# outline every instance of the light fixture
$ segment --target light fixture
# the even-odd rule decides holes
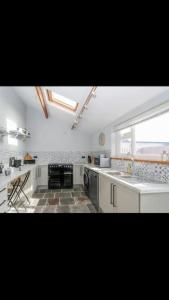
[[[96,97],[96,91],[92,91],[92,95],[95,99]]]
[[[76,128],[79,123],[79,120],[82,119],[82,115],[85,109],[86,110],[88,109],[87,104],[88,106],[89,102],[93,96],[95,99],[96,95],[95,91],[97,87],[94,86],[94,88],[93,86],[85,102],[84,101],[84,105],[83,105],[81,110],[73,124],[71,128],[72,129]]]

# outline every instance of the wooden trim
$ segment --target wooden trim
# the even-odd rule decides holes
[[[80,103],[77,103],[75,108],[74,109],[69,105],[65,103],[64,104],[61,100],[53,98],[52,96],[52,92],[48,90],[47,89],[48,100],[53,103],[69,110],[73,112],[76,112],[77,108],[79,104]]]
[[[133,161],[133,160],[137,162],[154,163],[159,164],[164,164],[169,165],[169,161],[152,160],[140,159],[134,159],[136,158],[132,159],[128,158],[124,157],[126,158],[116,157],[111,157],[111,159],[116,160],[122,160],[129,161]]]
[[[45,117],[48,118],[48,113],[45,101],[45,98],[41,87],[39,86],[35,86],[35,87],[39,100],[44,113]]]

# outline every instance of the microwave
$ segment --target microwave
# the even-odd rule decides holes
[[[102,157],[95,157],[94,162],[94,164],[101,167],[102,168],[109,168],[110,166],[110,158]]]

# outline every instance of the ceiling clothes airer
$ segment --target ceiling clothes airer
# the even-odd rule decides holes
[[[94,86],[94,88],[93,86],[88,96],[83,105],[81,110],[74,121],[73,125],[72,125],[71,129],[75,129],[79,123],[80,119],[82,119],[82,115],[84,111],[88,109],[88,106],[87,106],[89,103],[92,97],[94,97],[95,99],[96,95],[96,88],[98,88]]]

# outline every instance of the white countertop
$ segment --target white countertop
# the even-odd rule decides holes
[[[19,172],[18,168],[11,168],[11,174],[8,176],[7,176],[4,174],[0,174],[0,189],[1,189],[5,187],[12,181],[18,177],[22,176],[23,175],[29,171],[34,170],[32,169],[36,168],[36,165],[24,165],[23,167],[22,165],[22,170],[20,171]]]
[[[100,168],[92,164],[76,163],[73,165],[82,165],[94,171],[111,179],[117,183],[123,185],[140,193],[169,193],[169,184],[165,183],[148,182],[147,183],[145,178],[143,182],[133,183],[124,178],[119,178],[119,176],[115,175],[110,175],[105,172],[106,170],[109,171],[115,171],[119,172],[119,170],[115,170],[111,168]],[[42,165],[46,165],[47,166],[49,164],[36,164],[32,165],[25,165],[22,167],[22,171],[20,171],[16,168],[12,168],[12,170],[11,175],[7,176],[3,175],[5,174],[0,174],[0,189],[4,188],[6,186],[12,181],[18,177],[23,175],[27,172],[32,170],[38,166]]]
[[[115,171],[119,172],[119,170],[115,170],[111,168],[101,168],[94,166],[96,165],[88,164],[84,164],[84,166],[100,174],[105,176],[119,184],[123,185],[140,193],[169,193],[169,184],[165,183],[155,182],[148,182],[149,180],[143,179],[143,182],[133,183],[132,182],[130,183],[127,179],[123,178],[119,178],[119,176],[115,175],[110,175],[105,172],[106,170]],[[141,177],[139,177],[140,179],[141,182]]]

